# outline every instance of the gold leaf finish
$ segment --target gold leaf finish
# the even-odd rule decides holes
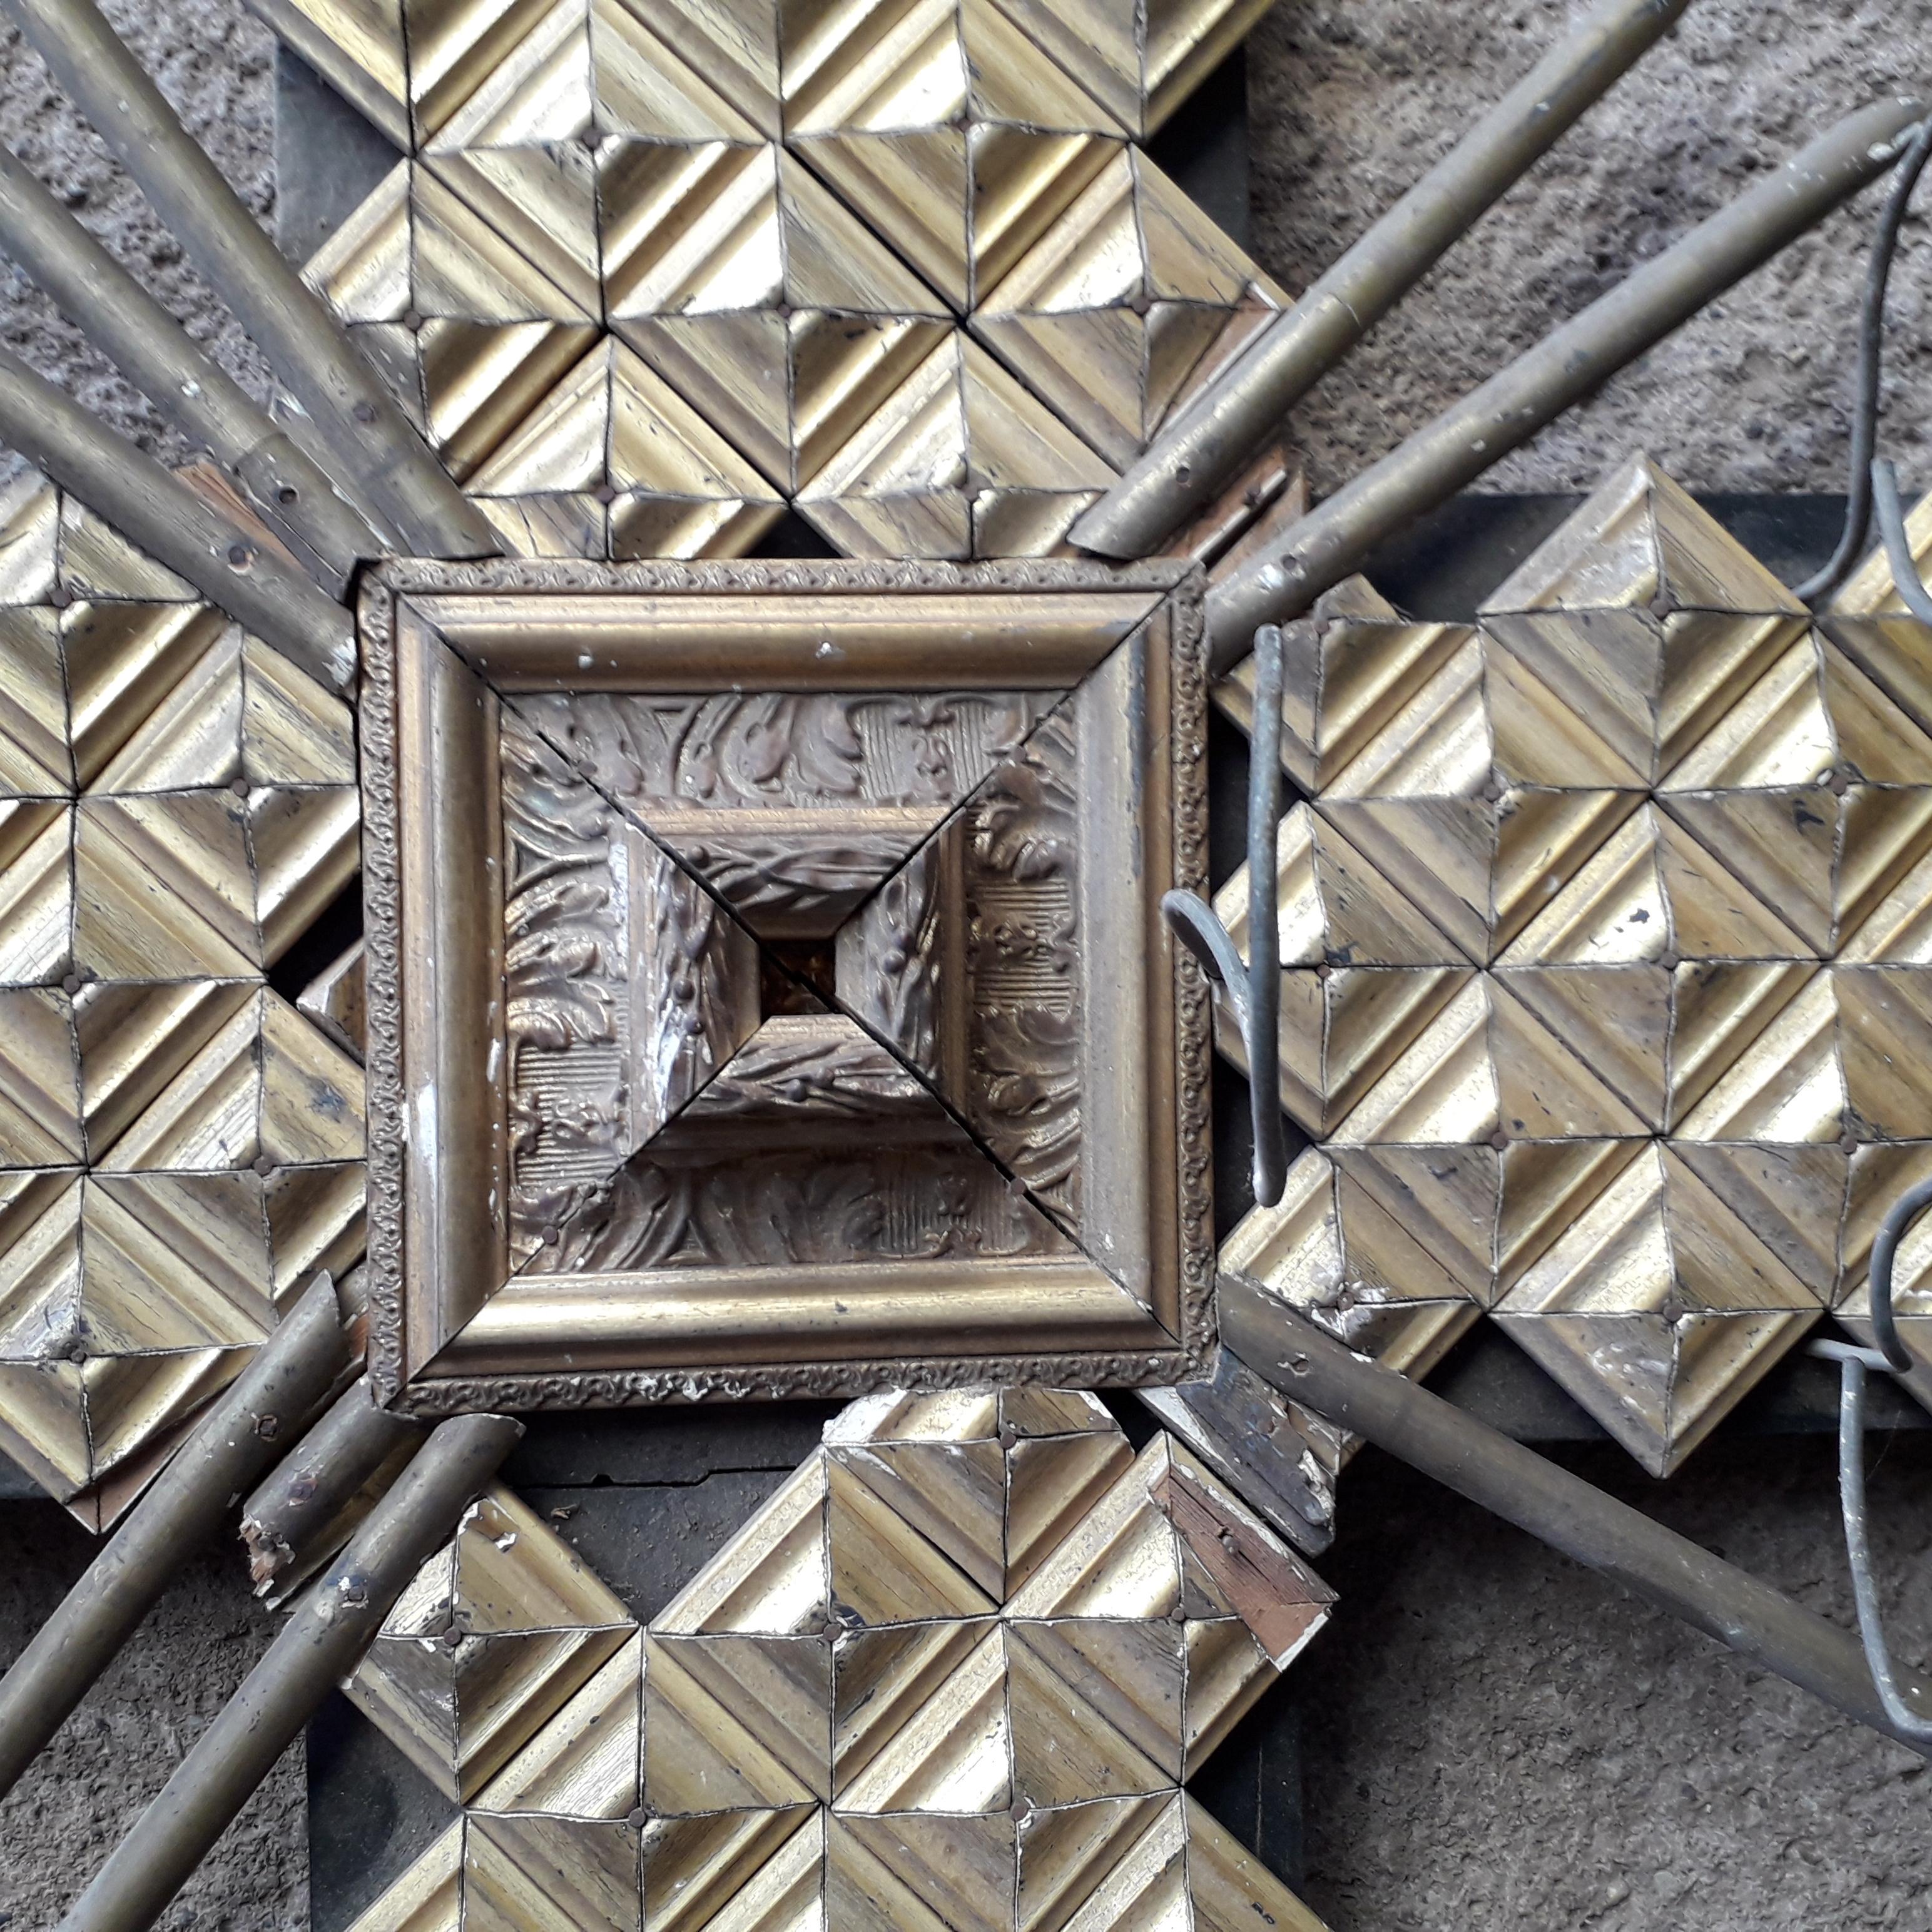
[[[1062,564],[994,572],[578,567],[568,574],[406,566],[374,604],[364,740],[407,746],[369,836],[384,841],[395,893],[373,898],[368,935],[373,1090],[412,1082],[437,1131],[380,1130],[406,1226],[373,1249],[376,1374],[411,1406],[661,1400],[700,1388],[836,1390],[959,1376],[1157,1380],[1206,1348],[1205,1011],[1158,912],[1168,884],[1199,876],[1202,728],[1194,586],[1172,565],[1108,573]],[[833,1513],[858,1525],[894,1504],[896,1450],[838,1478]],[[967,1455],[947,1497],[953,1520],[990,1520]],[[1002,1578],[991,1532],[965,1576],[990,1610]],[[926,1614],[965,1614],[970,1600],[946,1589]]]
[[[308,278],[350,326],[482,511],[520,554],[590,556],[739,556],[758,545],[786,503],[846,554],[943,558],[1045,554],[1146,445],[1173,408],[1285,298],[1135,145],[1171,112],[1252,24],[1257,0],[1185,0],[1141,11],[1107,0],[1067,9],[1029,0],[866,0],[838,9],[788,0],[265,0],[271,21],[397,138],[406,157],[308,265]],[[614,337],[656,380],[617,371]]]
[[[1671,1472],[1827,1309],[1868,1324],[1869,1246],[1885,1206],[1920,1174],[1932,1121],[1913,1070],[1932,1048],[1932,765],[1926,650],[1880,563],[1869,565],[1817,627],[1779,583],[1673,482],[1641,458],[1615,475],[1491,597],[1475,632],[1406,624],[1360,582],[1343,584],[1288,631],[1282,763],[1310,800],[1290,808],[1278,838],[1282,1106],[1319,1142],[1294,1163],[1282,1203],[1249,1214],[1222,1248],[1222,1261],[1378,1360],[1422,1375],[1484,1309],[1654,1472]],[[1241,667],[1219,695],[1238,722],[1252,722],[1252,666]],[[1245,946],[1246,871],[1224,886],[1216,907]],[[1899,1286],[1910,1319],[1924,1258],[1909,1244]],[[1217,1039],[1238,1060],[1238,1029],[1217,1009]]]
[[[1093,1396],[1048,1389],[868,1396],[827,1425],[825,1444],[642,1631],[555,1534],[503,1490],[491,1491],[399,1603],[350,1692],[386,1734],[466,1807],[459,1822],[364,1915],[361,1932],[482,1924],[508,1927],[984,1928],[1112,1924],[1157,1904],[1177,1932],[1226,1932],[1255,1921],[1321,1932],[1304,1907],[1178,1787],[1324,1622],[1332,1594],[1183,1448],[1159,1435],[1137,1456]],[[1042,1450],[1085,1472],[1049,1530],[1031,1500]]]
[[[267,971],[356,876],[359,821],[351,717],[345,704],[28,474],[0,502],[8,603],[0,614],[0,1448],[93,1526],[112,1481],[109,1517],[132,1500],[178,1426],[240,1369],[315,1268],[347,1268],[362,1253],[363,1093],[359,1066],[266,984]]]

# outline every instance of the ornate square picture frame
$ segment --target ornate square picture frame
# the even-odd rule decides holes
[[[1204,704],[1199,574],[1180,565],[586,564],[387,565],[363,595],[362,740],[368,987],[371,1372],[383,1397],[418,1412],[983,1383],[1157,1384],[1198,1372],[1211,1342],[1208,1006],[1204,982],[1164,926],[1161,896],[1205,880]]]

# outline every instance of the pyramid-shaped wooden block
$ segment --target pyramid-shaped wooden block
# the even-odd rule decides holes
[[[1428,1247],[1467,1292],[1487,1304],[1630,1160],[1647,1130],[1640,1115],[1496,979],[1484,975],[1460,992],[1344,1120],[1328,1145],[1341,1168]]]
[[[607,313],[613,326],[654,368],[781,488],[794,490],[819,470],[898,382],[923,361],[949,332],[946,304],[794,156],[773,146],[668,147],[657,143],[611,142],[598,150],[598,176]]]
[[[1676,1136],[1680,1153],[1818,1294],[1834,1300],[1857,1281],[1856,1250],[1844,1250],[1850,1232],[1841,1232],[1852,1164],[1886,1145],[1915,1143],[1932,1135],[1932,1108],[1912,1070],[1932,1040],[1932,974],[1924,968],[1831,966],[1820,972],[1683,1122]]]
[[[1835,952],[1932,846],[1932,740],[1834,645],[1810,632],[1786,650],[1672,768],[1658,794],[1665,808],[1750,880],[1759,894],[1821,956]]]
[[[1815,974],[1803,941],[1708,849],[1655,806],[1646,805],[1622,824],[1578,874],[1499,956],[1496,976],[1660,1131],[1678,1123]]]
[[[1364,1354],[1413,1378],[1420,1379],[1479,1318],[1480,1305],[1473,1289],[1448,1268],[1338,1160],[1319,1148],[1309,1148],[1292,1164],[1281,1201],[1274,1206],[1252,1208],[1222,1246],[1220,1266],[1251,1280]]]
[[[1819,1318],[1821,1302],[1669,1148],[1654,1144],[1647,1148],[1505,1295],[1494,1312],[1500,1325],[1654,1474],[1672,1472]]]
[[[1179,189],[1138,150],[1122,150],[980,304],[971,318],[974,332],[1112,462],[1124,467],[1138,456],[1198,364],[1214,358],[1240,310],[1281,306],[1280,295],[1234,242],[1209,224]]]
[[[1507,945],[1642,800],[1624,765],[1583,718],[1490,638],[1469,637],[1381,725],[1318,794],[1322,814],[1436,923],[1469,958],[1484,963]]]
[[[1280,1093],[1282,1107],[1311,1133],[1328,1133],[1474,971],[1431,922],[1316,810],[1298,803],[1282,819],[1276,836],[1277,884],[1281,963]],[[1214,907],[1243,958],[1248,958],[1249,871],[1244,864],[1215,896]],[[1246,1072],[1246,1044],[1225,1000],[1216,998],[1216,1045],[1225,1057]]]
[[[950,334],[886,397],[799,493],[798,511],[845,554],[945,559],[1044,554],[1058,544],[1077,516],[1114,480],[1114,470],[988,352],[965,334]]]
[[[981,301],[1120,148],[1126,130],[1074,78],[1039,48],[990,0],[920,0],[910,9],[893,0],[868,0],[835,13],[788,7],[780,20],[787,141],[853,207],[864,210],[932,286],[962,314]]]
[[[428,1561],[389,1613],[374,1644],[346,1688],[352,1702],[446,1795],[466,1802],[477,1796],[599,1672],[623,1652],[637,1628],[621,1602],[562,1540],[512,1492],[497,1487],[471,1507],[452,1542]]]
[[[1324,593],[1309,614],[1282,626],[1286,674],[1282,705],[1282,763],[1294,783],[1310,793],[1321,791],[1471,637],[1470,627],[1406,620],[1364,578],[1356,576]],[[1215,686],[1214,702],[1246,731],[1252,729],[1255,666],[1251,654]]]
[[[1489,598],[1480,615],[1486,631],[1585,722],[1617,759],[1625,783],[1647,784],[1667,774],[1736,698],[1806,626],[1809,614],[1778,581],[1647,458],[1638,457],[1612,477]]]

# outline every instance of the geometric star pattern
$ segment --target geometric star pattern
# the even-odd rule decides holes
[[[357,1932],[437,1928],[839,1928],[839,1932],[1040,1932],[1154,1924],[1208,1932],[1257,1922],[1319,1932],[1316,1920],[1181,1789],[1243,1714],[1327,1620],[1333,1594],[1178,1442],[1158,1433],[1138,1455],[1092,1395],[1046,1389],[867,1396],[831,1422],[817,1450],[646,1629],[514,1495],[491,1491],[400,1599],[349,1688],[351,1698],[462,1810],[458,1820],[358,1922]]]
[[[1078,16],[1028,0],[879,0],[837,10],[565,0],[529,8],[413,4],[387,18],[376,8],[356,50],[329,40],[326,14],[300,36],[303,51],[403,142],[407,156],[309,264],[306,274],[392,382],[449,470],[517,551],[598,557],[737,556],[750,552],[790,506],[843,554],[945,559],[1045,554],[1144,446],[1178,401],[1212,375],[1284,297],[1136,145],[1190,92],[1262,10],[1254,0]]]
[[[359,837],[349,708],[32,472],[0,500],[0,1449],[97,1527],[104,1480],[129,1499],[183,1420],[244,1366],[297,1286],[318,1267],[344,1269],[361,1254],[363,1138],[361,1067],[267,985],[267,970],[355,876]]]
[[[1474,627],[1406,623],[1358,580],[1291,628],[1283,764],[1310,796],[1285,818],[1276,851],[1281,901],[1282,1105],[1310,1138],[1278,1206],[1248,1216],[1222,1259],[1407,1372],[1423,1374],[1485,1310],[1654,1474],[1672,1471],[1827,1309],[1858,1315],[1876,1220],[1932,1152],[1932,1104],[1913,1077],[1932,1046],[1932,730],[1905,668],[1928,658],[1898,619],[1821,625],[1682,490],[1642,458],[1621,470],[1495,592]],[[1241,872],[1216,902],[1240,940],[1248,886]],[[1238,676],[1226,702],[1238,712],[1252,697]]]

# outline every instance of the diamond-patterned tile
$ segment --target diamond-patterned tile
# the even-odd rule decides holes
[[[418,1932],[452,1906],[492,1926],[590,1924],[658,1928],[746,1928],[802,1932],[1015,1932],[1018,1926],[1140,1924],[1154,1906],[1178,1932],[1231,1932],[1252,1919],[1319,1932],[1303,1909],[1178,1790],[1327,1617],[1331,1594],[1186,1451],[1159,1436],[1136,1457],[1104,1406],[1086,1393],[1011,1389],[872,1396],[848,1406],[816,1452],[642,1634],[549,1531],[502,1490],[493,1490],[397,1606],[351,1693],[389,1736],[469,1806],[458,1845],[442,1840],[370,1910],[362,1932]],[[969,1609],[950,1601],[971,1569],[989,1585]],[[1001,1557],[1024,1562],[1025,1582],[1008,1592],[998,1574]],[[1042,1474],[1069,1504],[1048,1511],[1028,1470]],[[862,1622],[866,1604],[898,1618]]]
[[[1622,769],[1618,782],[1648,784],[1664,777],[1806,627],[1808,614],[1780,582],[1647,458],[1638,456],[1618,470],[1490,598],[1481,614],[1484,631],[1576,716],[1588,720]]]
[[[1666,775],[1658,794],[1664,808],[1750,880],[1757,892],[1820,954],[1834,952],[1932,846],[1932,740],[1840,650],[1816,632],[1789,648]]]
[[[1654,1474],[1670,1474],[1819,1318],[1821,1301],[1669,1148],[1648,1146],[1504,1295],[1495,1312],[1502,1327]]]

